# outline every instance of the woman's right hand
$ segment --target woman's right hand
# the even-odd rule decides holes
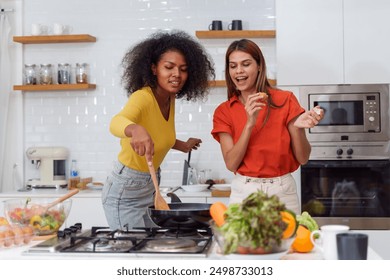
[[[125,134],[131,138],[130,144],[134,151],[140,156],[145,156],[147,161],[147,162],[151,162],[154,154],[154,143],[152,139],[147,131],[143,126],[135,124],[130,124],[132,125],[127,126],[125,132]]]
[[[253,127],[256,123],[257,118],[260,110],[262,110],[266,105],[267,96],[266,93],[260,92],[259,92],[249,95],[248,96],[245,104],[245,108],[247,115],[247,124]]]

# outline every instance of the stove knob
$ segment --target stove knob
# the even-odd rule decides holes
[[[337,149],[336,153],[339,157],[340,156],[343,154],[343,150],[341,149]]]
[[[70,229],[72,233],[76,233],[79,229],[78,227],[74,226],[70,226],[69,229]]]
[[[65,228],[64,231],[65,236],[70,236],[72,234],[72,230],[69,228]]]
[[[350,147],[347,151],[347,155],[352,155],[353,153],[353,149],[351,148]]]
[[[75,223],[74,226],[78,228],[80,231],[82,228],[82,223]]]
[[[60,238],[65,238],[66,236],[65,232],[61,230],[57,231],[57,237]]]

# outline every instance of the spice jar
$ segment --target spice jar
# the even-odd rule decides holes
[[[37,83],[37,72],[36,65],[34,64],[26,64],[24,68],[24,76],[25,84],[28,85],[36,85]]]
[[[48,85],[53,83],[53,76],[52,65],[50,64],[41,64],[40,69],[40,84],[44,85]]]
[[[58,64],[58,84],[70,84],[71,74],[71,68],[69,64],[67,63],[63,63],[65,64]]]
[[[86,63],[80,63],[82,64],[76,63],[76,74],[75,72],[76,79],[76,83],[81,84],[88,83],[88,64]]]

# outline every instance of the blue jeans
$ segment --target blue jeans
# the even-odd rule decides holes
[[[147,208],[154,205],[154,193],[155,191],[151,177],[149,173],[142,172],[131,169],[125,166],[118,161],[115,164],[110,176],[109,175],[102,190],[102,202],[108,224],[112,230],[120,229],[124,230],[136,227],[149,227],[156,226],[150,218],[147,212]],[[157,174],[158,181],[160,181],[160,170]]]

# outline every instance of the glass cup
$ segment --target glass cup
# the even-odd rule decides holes
[[[368,235],[359,233],[341,233],[336,235],[337,243],[337,252],[339,260],[367,260],[368,242]]]

